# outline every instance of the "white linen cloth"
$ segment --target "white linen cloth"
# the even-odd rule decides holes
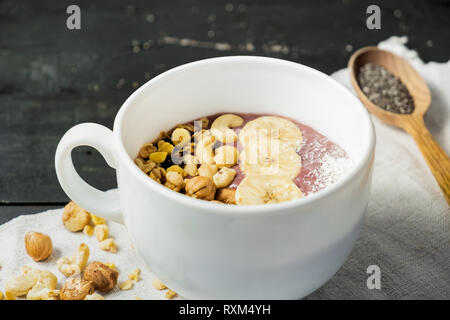
[[[128,275],[137,268],[141,269],[139,280],[130,291],[120,291],[117,285],[114,290],[105,294],[98,292],[107,299],[149,299],[153,300],[164,299],[165,291],[159,291],[153,288],[152,283],[154,276],[148,266],[140,257],[134,249],[124,225],[111,221],[107,221],[110,236],[114,239],[118,247],[118,253],[111,253],[99,249],[99,243],[94,234],[90,237],[81,232],[72,233],[63,226],[61,219],[63,213],[62,209],[51,210],[37,214],[20,216],[0,226],[0,291],[4,291],[5,280],[16,274],[20,274],[20,268],[25,265],[38,269],[52,271],[58,278],[58,284],[57,288],[61,288],[67,278],[57,270],[56,262],[60,257],[72,255],[77,249],[80,243],[85,243],[89,246],[90,252],[89,262],[96,261],[115,264],[119,273],[118,285],[128,279]],[[25,252],[24,237],[27,231],[37,231],[50,235],[54,247],[52,255],[46,260],[41,262],[36,262]]]
[[[450,299],[450,209],[440,189],[413,140],[406,132],[383,123],[372,115],[376,133],[376,149],[371,196],[364,225],[355,247],[346,263],[329,282],[308,297],[312,299],[326,298],[335,299]],[[432,94],[432,104],[425,117],[425,122],[431,133],[447,154],[450,154],[450,61],[443,63],[432,62],[424,63],[419,57],[417,52],[406,47],[407,38],[394,36],[380,43],[378,47],[392,52],[407,59],[426,81]],[[366,281],[369,276],[366,272],[368,265],[378,265],[381,271],[381,289],[368,290]],[[354,92],[350,82],[349,73],[346,68],[333,73],[332,77]]]

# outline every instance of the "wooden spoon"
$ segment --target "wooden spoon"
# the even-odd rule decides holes
[[[364,47],[353,54],[350,59],[348,64],[352,84],[359,98],[370,112],[386,123],[396,126],[403,129],[413,137],[437,182],[442,190],[447,201],[450,205],[450,159],[434,139],[426,127],[423,118],[431,103],[431,94],[424,80],[406,60],[390,52],[373,47]],[[410,114],[400,114],[384,110],[371,102],[361,89],[358,83],[357,78],[360,67],[368,63],[370,63],[383,66],[402,81],[408,89],[414,101],[415,107],[414,111]]]

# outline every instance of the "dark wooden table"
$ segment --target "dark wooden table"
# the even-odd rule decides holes
[[[138,87],[158,74],[176,66],[199,59],[228,55],[258,55],[275,57],[302,63],[327,73],[345,67],[352,52],[363,46],[376,44],[392,35],[408,35],[409,46],[416,49],[425,61],[448,61],[450,51],[450,1],[401,1],[397,0],[378,2],[381,8],[381,30],[368,30],[366,26],[366,9],[370,2],[353,0],[333,1],[297,1],[293,0],[249,1],[156,1],[66,1],[1,0],[0,8],[0,224],[22,214],[30,214],[62,206],[69,201],[57,181],[54,168],[54,154],[58,142],[66,130],[80,122],[95,122],[111,127],[116,113],[127,97]],[[115,175],[95,150],[79,147],[73,154],[76,166],[83,178],[95,186],[105,190],[116,186]],[[66,26],[66,7],[74,2],[81,7],[81,30],[69,31]],[[180,39],[196,40],[185,45]]]

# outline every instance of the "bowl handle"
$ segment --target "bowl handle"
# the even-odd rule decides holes
[[[117,222],[122,222],[122,216],[120,212],[120,205],[117,190],[103,191],[97,189],[88,184],[79,176],[74,167],[72,160],[71,153],[72,149],[78,146],[89,146],[98,150],[102,155],[110,167],[115,168],[114,142],[113,133],[109,128],[93,123],[83,123],[73,127],[65,133],[58,145],[55,157],[55,166],[58,180],[66,194],[76,203],[84,209],[92,213]]]

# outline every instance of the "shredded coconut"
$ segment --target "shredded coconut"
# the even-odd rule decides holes
[[[322,160],[323,162],[321,166],[318,170],[319,171],[318,178],[316,181],[316,186],[320,187],[317,191],[337,182],[353,165],[353,161],[347,157],[340,157],[336,158],[326,153]]]
[[[353,165],[353,161],[347,157],[337,156],[330,153],[325,153],[321,158],[320,165],[319,165],[308,173],[304,178],[303,184],[308,186],[309,191],[308,194],[315,193],[319,191],[324,189],[340,180],[348,171]]]

